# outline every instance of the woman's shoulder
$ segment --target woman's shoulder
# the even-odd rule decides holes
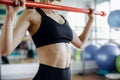
[[[30,15],[35,13],[37,11],[34,9],[25,9],[24,11],[23,9],[23,14],[27,14]]]
[[[30,19],[34,18],[34,17],[36,14],[36,10],[34,9],[26,9],[22,11],[21,17],[23,17],[27,19],[27,18]]]

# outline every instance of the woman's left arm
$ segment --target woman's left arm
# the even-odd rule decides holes
[[[89,19],[88,20],[86,25],[83,31],[78,38],[77,34],[73,31],[73,40],[70,42],[78,48],[82,48],[82,47],[86,42],[87,41],[89,36],[89,32],[91,31],[91,26],[93,22],[93,10],[89,9],[91,10],[91,14],[88,14]]]

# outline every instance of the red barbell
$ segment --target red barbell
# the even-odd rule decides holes
[[[89,9],[85,9],[72,7],[59,5],[51,4],[45,4],[38,2],[27,1],[26,3],[26,7],[34,7],[41,8],[52,9],[66,11],[77,12],[89,14],[90,12],[90,10]],[[0,0],[0,4],[13,5],[14,5],[14,2],[11,0]],[[105,16],[106,14],[106,13],[102,11],[98,12],[99,11],[94,11],[94,14],[97,15]]]

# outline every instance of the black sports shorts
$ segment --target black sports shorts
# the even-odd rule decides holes
[[[70,80],[71,76],[70,67],[66,68],[62,69],[64,68],[58,68],[46,65],[42,64],[40,64],[38,71],[34,77],[33,80]]]

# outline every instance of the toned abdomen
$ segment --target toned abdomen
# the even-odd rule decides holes
[[[55,44],[49,45],[38,48],[37,49],[39,60],[40,63],[55,67],[60,68],[64,68],[69,67],[71,58],[71,48],[69,44],[67,43],[57,43]]]

